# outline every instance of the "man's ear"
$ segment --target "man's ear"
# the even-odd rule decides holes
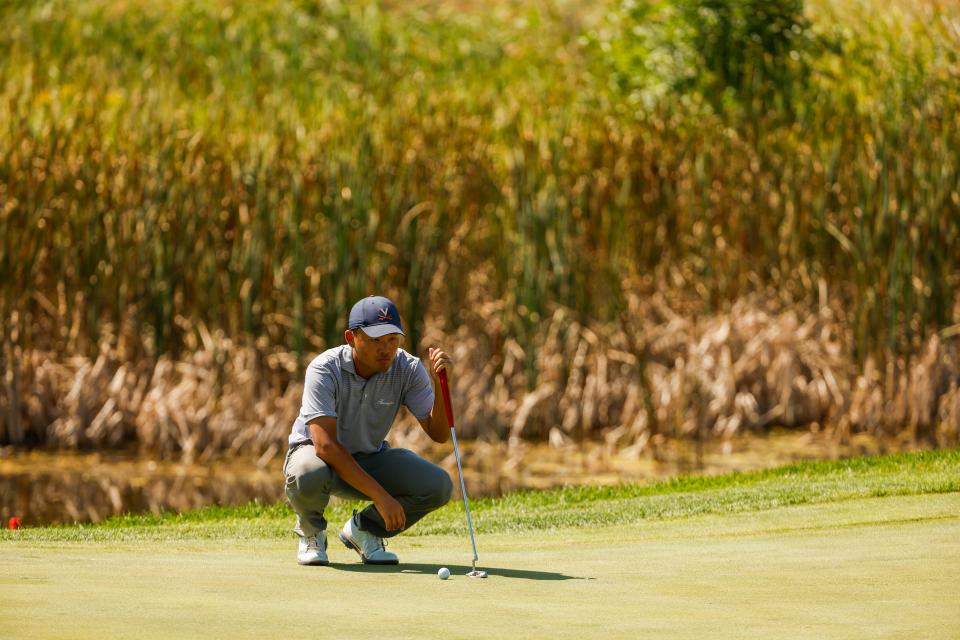
[[[347,331],[346,329],[344,336],[347,343],[351,346],[355,345],[354,344],[355,337],[352,331],[348,329]]]

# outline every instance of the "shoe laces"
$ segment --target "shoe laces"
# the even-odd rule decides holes
[[[367,541],[365,545],[368,549],[368,553],[375,551],[384,551],[386,546],[385,540],[368,532],[363,532],[366,536]]]

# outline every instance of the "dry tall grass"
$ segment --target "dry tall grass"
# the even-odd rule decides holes
[[[922,354],[910,360],[893,360],[881,371],[871,360],[861,374],[852,357],[850,331],[829,304],[810,314],[741,300],[727,313],[694,319],[676,313],[662,295],[629,297],[623,324],[583,326],[562,309],[543,321],[534,341],[525,345],[497,331],[498,305],[471,304],[475,317],[454,332],[429,323],[423,343],[443,345],[451,351],[457,366],[453,381],[463,437],[506,441],[515,447],[526,441],[547,441],[556,446],[582,441],[604,441],[609,447],[635,454],[654,449],[664,438],[716,439],[778,426],[832,431],[841,439],[857,432],[916,439],[940,446],[960,444],[960,342],[949,331],[929,339]],[[0,393],[0,444],[38,444],[51,449],[103,449],[136,447],[142,454],[159,459],[201,462],[232,457],[256,458],[262,468],[274,463],[285,449],[285,440],[299,407],[303,384],[290,353],[261,353],[200,330],[197,350],[181,359],[131,363],[105,340],[97,359],[19,350],[6,343],[4,353],[6,380]],[[397,444],[424,445],[415,421],[405,415],[392,436]],[[532,356],[537,385],[528,385],[527,365]]]

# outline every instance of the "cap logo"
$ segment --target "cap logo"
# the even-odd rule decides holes
[[[387,321],[391,319],[389,311],[387,308],[378,308],[379,313],[378,320],[379,322]]]

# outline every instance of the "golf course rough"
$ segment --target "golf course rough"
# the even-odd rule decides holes
[[[132,519],[95,527],[25,528],[0,535],[0,631],[6,637],[56,638],[281,637],[311,632],[322,637],[472,638],[479,637],[580,638],[960,638],[960,612],[955,596],[960,589],[960,468],[956,451],[796,466],[781,470],[707,479],[684,479],[643,488],[569,489],[479,501],[476,511],[480,568],[489,572],[489,580],[468,579],[471,551],[466,532],[445,530],[463,516],[462,505],[452,504],[437,515],[436,530],[395,538],[390,545],[402,558],[398,567],[364,567],[349,550],[330,544],[330,567],[298,567],[289,514],[273,505],[208,511],[207,518],[171,516],[134,524]],[[584,517],[581,526],[551,514],[569,509]],[[641,518],[603,517],[629,508],[649,515]],[[450,568],[449,580],[436,580],[440,567]],[[783,487],[786,479],[797,481],[792,493]],[[672,496],[680,506],[665,509]]]

